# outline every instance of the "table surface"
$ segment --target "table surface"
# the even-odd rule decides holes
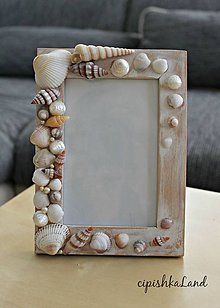
[[[33,252],[33,239],[34,227],[31,219],[33,212],[32,200],[34,188],[31,187],[0,208],[0,307],[6,308],[17,307],[21,308],[32,307],[44,308],[57,307],[112,307],[116,308],[131,307],[185,307],[220,307],[220,259],[219,255],[220,251],[219,245],[220,233],[220,194],[211,192],[187,188],[186,233],[185,258],[156,258],[84,256],[58,256],[52,257],[44,255],[36,256]],[[137,286],[138,281],[160,279],[164,273],[168,279],[171,274],[176,279],[180,281],[185,274],[189,280],[202,280],[206,274],[208,287],[192,288],[149,288],[148,292],[144,294],[144,288]]]

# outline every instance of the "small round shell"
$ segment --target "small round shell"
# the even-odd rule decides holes
[[[168,64],[166,59],[157,59],[153,61],[152,66],[152,67],[154,71],[155,72],[159,74],[162,74],[166,72],[168,68]]]
[[[39,191],[37,191],[34,196],[33,201],[34,204],[37,209],[40,209],[46,207],[50,204],[49,200],[48,195],[43,192]]]
[[[124,233],[119,233],[121,234],[117,234],[115,237],[115,242],[118,247],[122,249],[123,248],[124,248],[128,245],[129,241],[129,237],[128,234]]]
[[[161,222],[161,228],[164,229],[168,229],[172,226],[173,222],[172,219],[168,218],[164,218]]]
[[[48,185],[51,190],[56,191],[60,191],[62,187],[62,184],[60,180],[58,179],[54,179],[50,181],[49,185]]]
[[[38,211],[34,213],[33,218],[34,224],[39,227],[43,227],[43,226],[47,225],[48,221],[48,219],[47,215],[46,215],[40,211]]]
[[[52,153],[56,155],[60,154],[65,150],[65,146],[63,142],[64,141],[58,140],[54,140],[56,141],[51,142],[49,148]]]
[[[63,134],[63,130],[60,128],[53,128],[51,131],[51,135],[56,139],[57,139],[61,138]]]
[[[39,119],[44,121],[48,119],[49,118],[49,114],[48,110],[44,109],[42,109],[38,111],[37,115]]]
[[[46,186],[49,182],[49,177],[45,174],[44,169],[40,168],[35,170],[33,175],[32,180],[36,185],[41,186]]]
[[[168,148],[167,149],[171,147],[172,143],[172,138],[170,137],[166,137],[168,138],[164,138],[162,141],[162,144],[164,148]]]
[[[183,99],[181,95],[177,94],[172,94],[170,95],[169,95],[167,99],[169,106],[176,109],[177,108],[181,107],[183,104]]]
[[[55,159],[55,155],[54,155],[47,150],[49,149],[42,149],[37,152],[33,158],[33,162],[36,167],[39,168],[45,168],[49,167],[53,163]]]
[[[110,250],[111,246],[111,241],[108,235],[102,232],[96,232],[92,237],[92,239],[90,243],[90,247],[96,251],[96,252],[100,253],[104,253],[106,251]]]
[[[146,250],[147,246],[146,242],[142,240],[139,240],[135,242],[134,245],[134,251],[139,254],[140,253],[144,252]]]
[[[62,197],[61,193],[58,191],[54,191],[50,193],[50,202],[53,203],[59,203],[61,201]]]
[[[179,89],[181,87],[182,83],[182,82],[181,78],[177,75],[171,75],[166,81],[166,83],[168,87],[169,88],[173,90]]]
[[[59,204],[52,204],[48,207],[48,211],[47,214],[50,222],[55,223],[59,223],[63,217],[64,213],[63,210]]]
[[[65,104],[60,100],[58,100],[54,102],[49,106],[49,110],[52,115],[63,115],[65,113],[66,109]]]
[[[30,142],[35,145],[36,145],[41,148],[45,148],[48,147],[50,139],[50,129],[44,126],[41,125],[37,127],[36,128],[32,134],[31,133]]]
[[[112,65],[110,69],[112,74],[116,77],[120,78],[128,74],[129,70],[129,63],[124,59],[118,59],[114,61],[113,61]]]
[[[170,127],[177,127],[178,125],[178,119],[175,117],[173,116],[168,119],[168,123]]]
[[[143,71],[148,68],[151,62],[147,55],[148,54],[143,53],[139,53],[135,58],[133,64],[135,70],[138,71]]]

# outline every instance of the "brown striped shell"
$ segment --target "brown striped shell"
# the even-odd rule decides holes
[[[54,89],[48,88],[50,89],[47,89],[39,91],[32,101],[32,104],[45,104],[49,105],[53,102],[57,100],[60,95],[60,91],[58,89]]]
[[[88,79],[100,78],[107,75],[108,73],[106,70],[96,65],[92,62],[80,62],[82,63],[74,64],[71,68],[72,72],[81,76]]]

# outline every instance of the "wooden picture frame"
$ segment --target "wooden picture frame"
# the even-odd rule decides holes
[[[186,117],[187,99],[186,52],[177,50],[132,50],[116,48],[88,46],[80,44],[73,49],[54,49],[42,48],[38,49],[38,55],[34,60],[35,79],[38,87],[38,92],[32,103],[37,105],[36,129],[31,136],[30,140],[36,147],[36,153],[33,160],[36,167],[33,178],[36,188],[34,199],[35,211],[33,219],[35,224],[35,250],[37,254],[88,255],[146,256],[184,256],[184,221],[186,166]],[[158,131],[157,146],[157,211],[156,226],[151,227],[135,226],[113,226],[67,225],[63,224],[63,217],[65,210],[63,199],[64,170],[65,150],[68,157],[68,147],[66,150],[64,144],[63,125],[68,126],[68,117],[64,113],[68,114],[68,104],[65,108],[65,82],[69,79],[89,79],[89,82],[112,79],[135,80],[158,80],[158,118],[156,118]]]

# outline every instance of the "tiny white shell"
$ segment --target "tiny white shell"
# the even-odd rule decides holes
[[[41,125],[37,127],[36,128],[32,134],[31,133],[30,142],[35,145],[36,145],[41,148],[45,148],[49,145],[50,137],[50,129],[47,127]]]
[[[157,59],[152,62],[152,67],[155,72],[159,74],[162,74],[166,72],[168,68],[168,64],[166,59]]]
[[[40,168],[35,170],[33,175],[32,180],[36,185],[41,186],[46,186],[49,182],[49,177],[45,174],[44,169]]]
[[[111,68],[110,67],[111,72],[114,76],[119,78],[124,76],[128,74],[129,70],[129,63],[124,59],[118,59],[114,61],[113,62]]]
[[[60,191],[62,187],[62,183],[61,183],[60,179],[54,179],[50,181],[49,185],[48,185],[50,189],[56,191]]]
[[[49,200],[48,195],[40,191],[37,191],[34,196],[33,201],[34,204],[37,209],[42,209],[40,208],[46,207],[50,204]]]
[[[102,232],[96,232],[92,237],[92,239],[90,243],[90,247],[96,251],[96,252],[100,253],[104,253],[106,251],[110,250],[111,246],[111,241],[108,235]]]
[[[56,155],[60,154],[65,150],[65,146],[63,142],[64,141],[58,140],[54,140],[56,141],[51,142],[49,148],[52,153]]]
[[[170,137],[166,137],[168,138],[164,138],[162,141],[162,144],[164,148],[168,148],[167,149],[171,147],[172,143],[172,138]]]
[[[148,54],[143,53],[139,53],[135,58],[133,64],[135,70],[138,71],[143,71],[148,68],[151,62],[147,55]]]
[[[50,221],[50,222],[55,223],[56,223],[60,222],[63,217],[64,213],[63,210],[59,204],[52,204],[48,207],[48,211],[47,214]]]
[[[49,106],[49,110],[52,115],[63,115],[65,113],[66,109],[65,104],[60,100],[58,100],[54,102]]]
[[[177,94],[172,94],[170,95],[169,95],[167,99],[169,106],[171,106],[171,107],[176,109],[177,108],[181,107],[183,104],[183,99],[181,95]]]
[[[49,149],[41,149],[43,150],[39,150],[34,156],[33,159],[33,163],[34,163],[36,167],[40,168],[44,168],[48,167],[53,163],[55,159],[55,155],[54,155],[47,150]]]
[[[122,249],[123,248],[124,248],[128,245],[129,241],[129,237],[128,234],[124,233],[120,233],[120,234],[115,235],[115,242],[118,247]]]
[[[46,215],[40,211],[38,211],[34,213],[33,218],[34,224],[39,227],[43,227],[43,226],[47,225],[48,221],[48,219],[47,215]]]
[[[181,78],[177,75],[171,75],[166,81],[167,86],[171,89],[174,90],[175,90],[181,87],[182,83],[182,82]]]
[[[37,115],[40,120],[47,120],[49,118],[49,114],[48,110],[44,109],[42,109],[38,111]]]

